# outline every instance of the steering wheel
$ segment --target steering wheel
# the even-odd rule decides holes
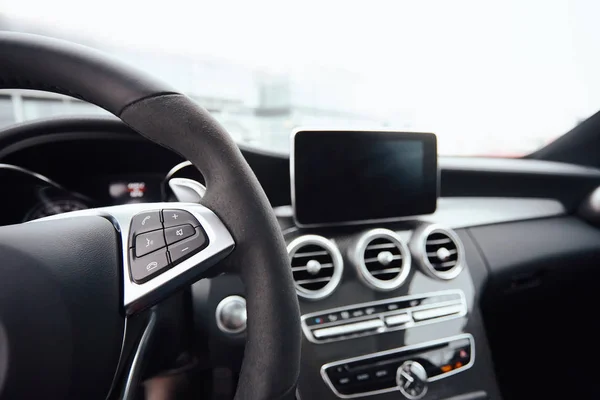
[[[202,277],[222,271],[238,271],[245,286],[248,316],[247,339],[236,399],[293,399],[299,373],[301,340],[299,309],[283,238],[269,203],[258,181],[227,132],[202,108],[167,85],[92,49],[64,41],[17,33],[0,33],[0,88],[34,89],[61,93],[93,103],[109,111],[143,136],[179,154],[193,163],[206,178],[207,190],[201,204],[171,203],[133,204],[74,212],[27,223],[0,228],[0,398],[100,399],[126,397],[138,370],[120,373],[125,339],[130,335],[129,322],[145,310]],[[137,340],[141,347],[148,332],[147,328]],[[128,368],[135,369],[137,354]],[[117,393],[118,386],[127,388]]]

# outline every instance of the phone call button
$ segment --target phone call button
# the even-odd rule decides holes
[[[132,250],[131,249],[130,260],[131,276],[134,282],[138,283],[142,283],[147,281],[165,270],[169,265],[166,251],[157,251],[142,257],[135,258]]]
[[[132,219],[130,228],[129,243],[129,247],[134,247],[133,238],[137,235],[155,230],[162,229],[162,225],[160,215],[161,215],[159,210],[144,212],[135,215]]]

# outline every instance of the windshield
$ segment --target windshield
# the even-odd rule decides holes
[[[440,155],[522,156],[546,145],[600,109],[600,40],[600,1],[422,1],[350,2],[302,1],[293,5],[283,1],[227,2],[176,1],[160,2],[121,1],[7,0],[0,9],[0,29],[36,33],[70,40],[106,51],[163,79],[205,106],[239,142],[278,152],[289,152],[289,134],[297,127],[370,129],[375,128],[432,132],[437,134]],[[0,128],[16,122],[48,116],[105,113],[94,106],[55,95],[13,90],[0,92]]]

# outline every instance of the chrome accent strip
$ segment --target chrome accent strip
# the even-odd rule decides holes
[[[385,318],[385,321],[386,325],[390,326],[404,324],[413,321],[408,313],[401,313],[403,314],[399,314],[388,317]]]
[[[315,245],[323,247],[328,251],[332,258],[334,271],[330,281],[322,288],[318,290],[308,290],[298,285],[295,280],[294,283],[298,296],[311,300],[315,300],[322,299],[332,294],[340,282],[342,277],[344,266],[342,255],[334,242],[324,237],[316,235],[305,235],[297,238],[288,244],[287,251],[290,258],[290,269],[291,267],[291,260],[298,249],[306,245]]]
[[[178,201],[183,202],[200,203],[206,192],[206,187],[199,182],[191,179],[185,178],[173,178],[168,181],[168,184]]]
[[[412,314],[414,320],[418,321],[450,315],[462,312],[462,307],[459,305],[455,305],[453,306],[447,306],[434,308],[425,310],[415,311]]]
[[[164,181],[168,181],[173,175],[182,169],[194,165],[189,161],[184,161],[178,164],[177,164],[170,169],[166,175],[164,179]]]
[[[43,218],[27,223],[35,223],[46,220],[70,218],[81,216],[100,216],[106,218],[112,222],[121,237],[123,268],[123,304],[127,315],[135,313],[157,302],[182,286],[191,283],[204,271],[211,267],[231,253],[235,245],[233,238],[221,220],[209,209],[199,204],[187,203],[167,202],[165,203],[138,203],[76,211]],[[134,215],[146,211],[154,211],[162,209],[180,209],[190,212],[199,222],[206,234],[209,242],[208,246],[188,259],[168,269],[159,275],[142,284],[137,284],[130,279],[128,242],[131,221]]]
[[[317,338],[324,338],[332,336],[348,334],[368,330],[382,328],[385,326],[384,322],[380,319],[370,319],[372,320],[363,321],[341,325],[316,329],[312,331],[313,335]]]
[[[474,337],[467,333],[432,341],[411,345],[370,354],[332,362],[325,364],[321,367],[320,372],[322,378],[336,396],[346,399],[387,393],[399,390],[398,386],[369,392],[365,392],[349,395],[342,394],[337,391],[326,373],[326,369],[342,364],[382,356],[419,349],[429,347],[462,339],[468,339],[470,343],[471,353],[470,362],[462,367],[433,378],[428,378],[427,382],[434,382],[449,377],[466,370],[472,367],[475,361],[475,355],[476,351]]]
[[[466,316],[468,311],[466,298],[462,290],[453,289],[449,290],[404,296],[377,301],[361,303],[314,312],[307,314],[301,316],[301,325],[305,336],[309,342],[316,344],[320,344],[344,340],[390,332],[446,321]],[[405,324],[394,326],[385,326],[381,328],[376,332],[370,332],[356,333],[346,337],[339,337],[328,339],[318,339],[313,336],[312,331],[316,329],[340,325],[339,321],[332,323],[327,323],[316,325],[309,327],[306,322],[307,319],[329,313],[339,312],[356,308],[360,308],[426,297],[442,296],[449,294],[458,294],[460,298],[456,300],[452,300],[439,303],[428,304],[402,309],[393,310],[375,314],[349,319],[347,323],[358,322],[378,317],[385,322],[385,318],[399,314],[409,314],[411,317],[411,321]],[[433,319],[418,321],[412,320],[412,312],[453,305],[461,305],[463,308],[460,313]]]
[[[419,228],[411,239],[411,248],[415,257],[422,267],[423,272],[432,277],[444,280],[450,280],[455,278],[463,271],[465,264],[465,254],[462,242],[456,233],[450,229],[437,224],[430,224],[423,227]],[[454,241],[458,252],[456,265],[447,271],[436,271],[427,258],[426,241],[429,235],[435,233],[440,233],[446,235]]]
[[[397,233],[387,229],[374,229],[366,232],[359,238],[354,251],[354,256],[355,266],[359,276],[363,282],[373,289],[383,291],[389,291],[394,290],[401,286],[406,280],[410,272],[411,266],[411,260],[410,251],[407,245]],[[394,279],[388,280],[381,280],[375,277],[367,268],[364,257],[364,253],[370,241],[381,238],[388,239],[395,244],[400,251],[402,259],[402,265],[400,273]]]

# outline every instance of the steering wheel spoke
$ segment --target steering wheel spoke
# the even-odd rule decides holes
[[[126,315],[132,315],[160,301],[184,286],[189,284],[201,277],[203,273],[223,259],[233,251],[235,243],[230,233],[216,214],[203,205],[188,203],[138,203],[83,210],[44,218],[37,221],[71,218],[79,216],[101,216],[111,221],[120,235],[123,273],[123,306]]]

